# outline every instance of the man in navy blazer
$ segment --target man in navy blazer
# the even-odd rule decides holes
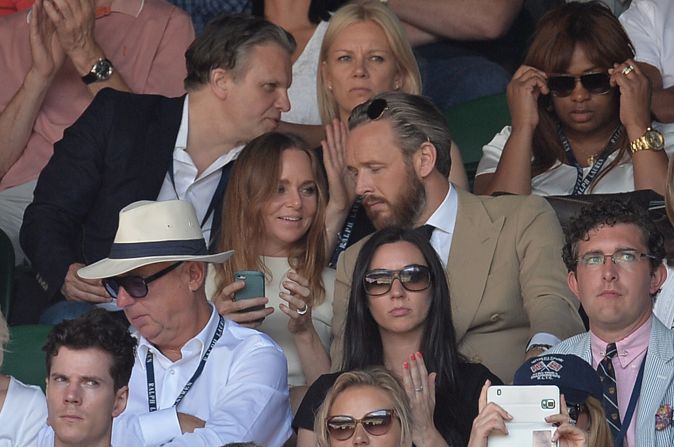
[[[279,126],[281,113],[290,109],[287,90],[291,82],[291,56],[297,46],[290,33],[260,18],[238,15],[215,18],[186,52],[187,77],[185,81],[186,96],[179,98],[124,93],[109,89],[101,91],[81,117],[65,131],[63,139],[55,144],[54,155],[39,177],[32,204],[26,210],[21,231],[21,243],[36,273],[35,277],[43,293],[38,301],[32,292],[18,297],[13,312],[40,314],[35,310],[56,303],[50,311],[58,315],[43,314],[43,323],[66,315],[76,302],[91,304],[108,303],[111,299],[98,280],[85,280],[77,275],[77,269],[107,256],[117,228],[119,211],[128,204],[142,199],[157,200],[183,199],[191,202],[197,210],[205,240],[213,241],[219,225],[223,194],[231,165],[246,142]]]
[[[549,352],[578,355],[597,368],[609,369],[608,361],[613,367],[617,392],[618,415],[615,419],[609,418],[609,425],[614,425],[615,445],[644,446],[674,446],[674,429],[672,425],[672,410],[674,406],[674,333],[657,319],[652,312],[654,298],[666,276],[666,270],[662,262],[664,255],[663,238],[644,210],[628,202],[612,200],[588,205],[568,226],[563,256],[568,269],[568,285],[581,302],[589,318],[589,332],[572,337],[552,348]],[[603,380],[608,387],[614,386],[608,373]],[[617,355],[611,356],[613,349],[607,346],[616,343]],[[615,401],[608,391],[608,399]],[[642,385],[638,386],[640,373]]]

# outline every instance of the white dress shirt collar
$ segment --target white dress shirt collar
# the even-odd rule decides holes
[[[448,191],[445,197],[439,206],[430,217],[426,223],[435,227],[430,240],[431,244],[435,249],[443,264],[446,267],[448,259],[458,211],[458,196],[454,186],[450,183]]]

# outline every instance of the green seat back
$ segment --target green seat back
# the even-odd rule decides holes
[[[480,98],[458,105],[447,110],[445,114],[452,139],[459,146],[469,179],[472,184],[477,166],[482,154],[482,147],[486,144],[505,126],[510,124],[510,116],[505,93]]]
[[[4,361],[0,371],[4,374],[11,375],[23,382],[27,384],[38,385],[44,390],[46,373],[45,354],[42,349],[48,334],[53,327],[49,325],[21,325],[10,327],[10,340],[7,346],[4,355]]]
[[[11,301],[13,293],[13,282],[15,255],[11,242],[6,234],[0,228],[0,309],[7,320],[9,320],[9,314],[11,307]]]

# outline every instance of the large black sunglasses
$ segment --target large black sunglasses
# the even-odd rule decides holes
[[[380,436],[386,434],[390,429],[393,416],[395,413],[395,409],[382,409],[367,413],[360,420],[350,416],[339,415],[330,417],[327,421],[327,427],[330,437],[338,441],[344,441],[350,439],[354,434],[358,423],[360,423],[368,434],[375,436]]]
[[[405,268],[398,270],[376,269],[366,272],[363,282],[366,293],[371,296],[379,296],[385,294],[390,291],[394,280],[397,278],[405,289],[413,292],[422,291],[430,287],[431,281],[431,275],[430,270],[427,266],[421,265],[414,264],[403,267]]]
[[[145,278],[136,275],[112,277],[103,279],[102,282],[108,294],[115,300],[118,296],[120,288],[123,288],[132,298],[144,298],[148,293],[148,284],[164,276],[179,266],[183,262],[181,261],[173,264]]]
[[[610,78],[607,72],[596,72],[584,74],[580,76],[575,76],[563,74],[557,75],[549,75],[547,82],[548,87],[553,95],[559,97],[565,97],[570,95],[575,88],[576,82],[579,80],[585,89],[592,94],[607,94],[611,88],[610,82]]]

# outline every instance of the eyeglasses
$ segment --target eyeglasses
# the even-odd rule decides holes
[[[615,265],[625,267],[633,265],[641,259],[643,258],[656,259],[656,257],[648,254],[639,252],[635,250],[619,250],[611,254],[606,255],[602,253],[589,253],[582,256],[576,260],[583,266],[591,268],[594,267],[598,267],[606,263],[606,258],[610,258]]]
[[[177,262],[145,278],[136,275],[128,276],[121,276],[102,279],[102,282],[107,292],[112,298],[117,299],[121,287],[133,298],[144,298],[148,293],[148,284],[164,276],[179,266],[183,261]]]
[[[394,280],[398,279],[403,287],[409,291],[415,292],[427,289],[431,283],[431,274],[428,266],[414,264],[406,266],[400,270],[395,270],[377,269],[371,270],[366,273],[363,281],[365,292],[371,296],[379,296],[385,294],[390,291]]]
[[[579,80],[585,89],[592,94],[607,94],[611,88],[609,75],[605,72],[597,72],[595,73],[590,73],[579,76],[565,75],[549,75],[547,82],[548,87],[554,96],[561,97],[569,96],[575,88],[576,82]]]
[[[568,405],[568,409],[569,417],[571,420],[573,424],[577,423],[580,414],[585,413],[588,411],[586,405],[582,403],[578,404],[566,405]]]
[[[356,419],[350,416],[339,415],[331,417],[327,420],[327,427],[330,437],[338,441],[344,441],[349,439],[354,435],[357,424],[361,424],[365,431],[369,434],[375,436],[380,436],[388,433],[392,424],[392,418],[395,413],[395,409],[382,409],[368,413],[360,419]]]
[[[372,101],[368,107],[366,113],[369,119],[374,121],[380,119],[385,111],[388,109],[388,105],[385,99],[378,98]]]

